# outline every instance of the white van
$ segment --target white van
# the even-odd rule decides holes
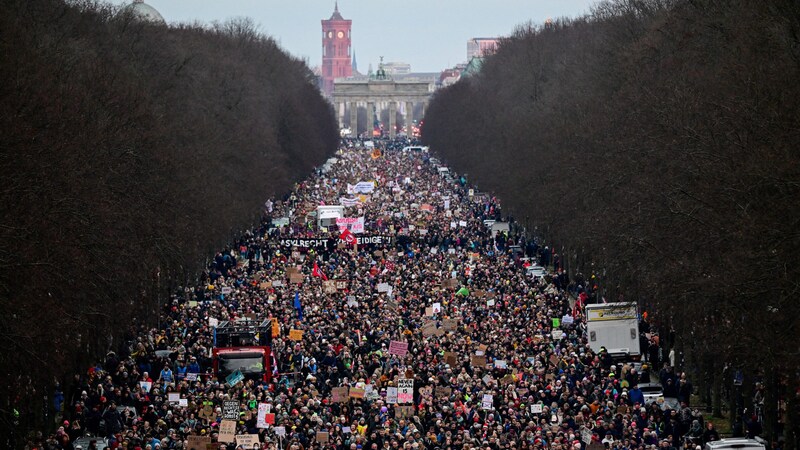
[[[704,450],[766,450],[765,441],[759,438],[754,439],[740,438],[727,438],[716,441],[712,441],[705,444]]]

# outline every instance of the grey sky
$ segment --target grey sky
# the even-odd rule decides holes
[[[394,2],[383,0],[339,0],[339,10],[344,18],[352,20],[352,44],[360,71],[365,73],[370,62],[375,67],[381,54],[386,61],[398,61],[410,63],[414,72],[435,72],[464,61],[466,57],[466,41],[472,37],[489,37],[509,35],[518,24],[530,21],[540,23],[549,17],[578,16],[588,11],[597,0],[410,0]],[[262,33],[272,36],[291,54],[307,60],[313,68],[321,63],[321,29],[320,20],[329,18],[334,8],[334,0],[144,0],[159,11],[168,22],[205,22],[223,21],[233,17],[251,17]],[[131,0],[110,0],[115,4],[131,3]]]

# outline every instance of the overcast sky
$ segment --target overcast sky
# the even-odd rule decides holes
[[[376,67],[380,56],[384,56],[384,60],[410,63],[414,72],[436,72],[466,60],[466,43],[469,38],[502,36],[510,34],[517,25],[529,21],[540,24],[549,17],[579,16],[587,12],[597,0],[410,0],[398,1],[376,0],[339,0],[339,10],[344,18],[352,20],[352,45],[356,55],[359,71],[365,74],[369,63]],[[307,60],[312,67],[321,65],[321,20],[329,18],[334,8],[334,0],[144,0],[162,14],[167,22],[205,22],[223,21],[235,17],[251,17],[262,32],[275,38],[288,53]],[[110,0],[116,4],[129,4],[132,0]]]

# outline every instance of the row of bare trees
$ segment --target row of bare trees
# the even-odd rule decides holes
[[[764,412],[765,430],[773,440],[786,435],[786,448],[796,448],[798,436],[798,398],[800,359],[800,208],[800,5],[796,1],[615,0],[599,3],[587,17],[519,27],[485,63],[480,74],[437,93],[426,115],[423,139],[480,187],[498,193],[517,218],[555,247],[571,270],[597,274],[606,300],[634,299],[679,337],[679,350],[697,378],[702,397],[714,405],[717,415],[729,406],[734,423],[742,411],[733,395],[723,403],[724,392],[751,391],[756,381],[763,383],[767,396]],[[733,373],[744,373],[743,388],[732,386]],[[742,406],[752,408],[748,394]]]
[[[0,430],[45,428],[35,421],[47,407],[41,403],[57,378],[81,368],[129,329],[134,319],[154,321],[158,291],[193,277],[212,253],[258,219],[264,200],[283,193],[335,151],[339,136],[331,107],[320,95],[310,71],[301,60],[289,56],[245,19],[208,27],[193,25],[169,27],[138,21],[131,13],[101,4],[55,0],[5,0],[0,5],[0,123],[0,295]]]

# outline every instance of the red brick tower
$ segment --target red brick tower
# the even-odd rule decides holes
[[[329,20],[321,20],[323,36],[322,63],[321,74],[323,92],[330,97],[333,91],[333,79],[352,76],[351,47],[351,20],[345,20],[338,11],[338,0],[332,15]]]

